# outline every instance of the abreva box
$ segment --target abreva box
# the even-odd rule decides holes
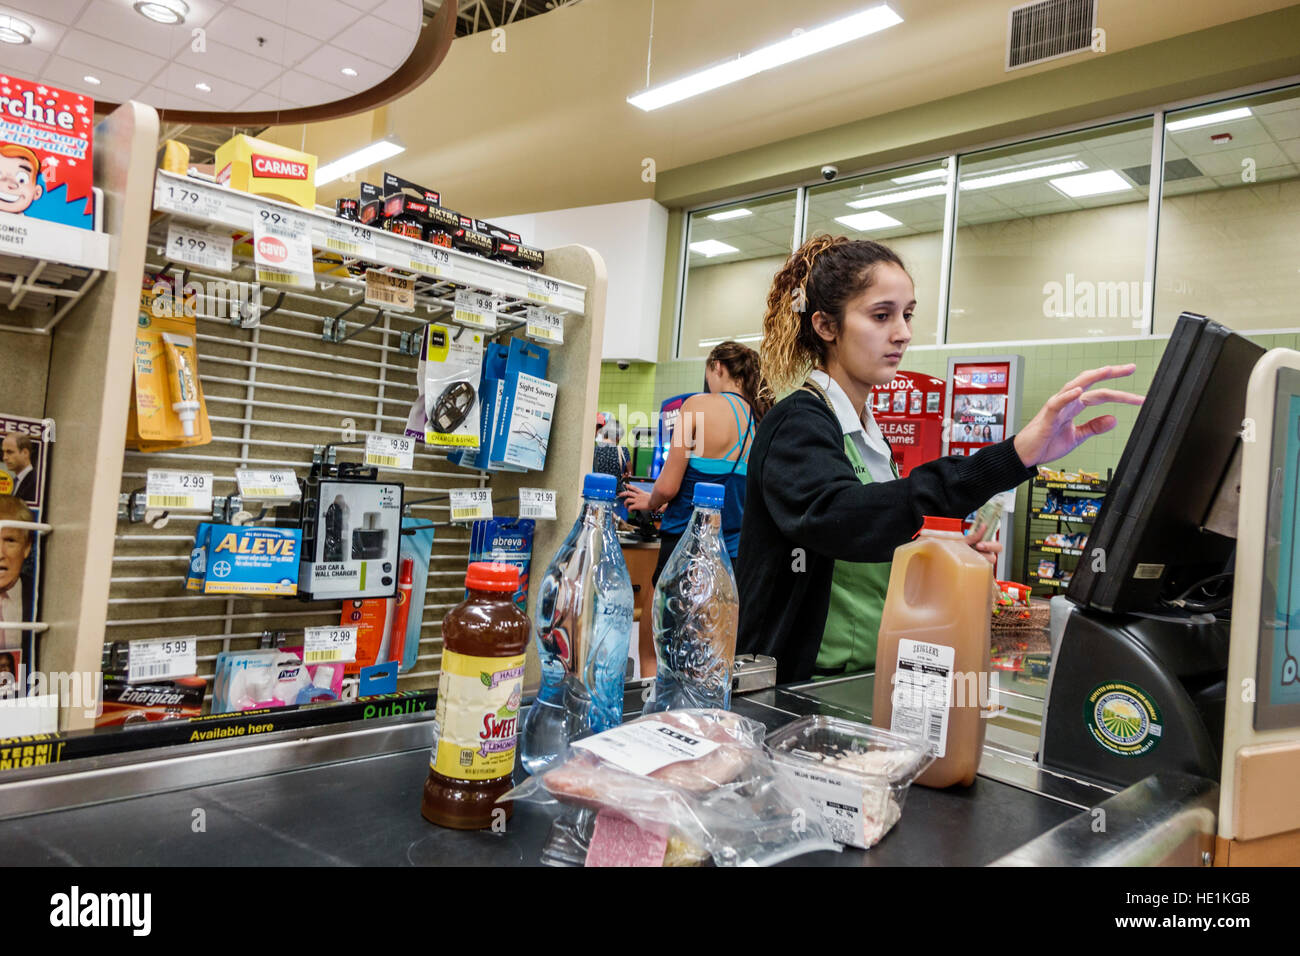
[[[280,596],[296,595],[301,545],[301,530],[297,528],[269,528],[213,524],[207,529],[206,572],[203,581],[203,594],[238,594]]]
[[[315,177],[317,164],[317,156],[239,133],[217,149],[214,162],[218,183],[231,188],[292,203],[308,210],[314,210],[316,197]]]

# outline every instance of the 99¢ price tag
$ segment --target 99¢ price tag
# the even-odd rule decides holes
[[[211,511],[213,478],[212,473],[196,473],[148,469],[146,487],[146,507],[150,509]]]
[[[415,439],[403,436],[394,436],[372,433],[367,438],[365,461],[366,465],[403,470],[413,469]]]
[[[268,207],[258,207],[253,220],[253,242],[258,281],[292,286],[314,288],[315,279],[309,222],[306,217]]]
[[[292,469],[276,470],[259,470],[240,468],[235,472],[240,494],[244,499],[298,499],[301,493],[296,475]]]
[[[521,518],[545,519],[556,519],[556,491],[549,489],[519,488],[519,514]]]
[[[162,680],[195,676],[197,668],[196,656],[197,642],[194,638],[156,639],[130,641],[128,655],[128,684],[149,680]]]
[[[458,290],[455,294],[454,320],[459,324],[489,331],[496,331],[497,323],[495,315],[496,303],[492,296],[477,293],[467,290]]]
[[[355,660],[356,654],[358,629],[354,627],[327,627],[306,627],[304,634],[304,663],[309,665],[336,662],[350,662]]]
[[[527,311],[526,328],[525,333],[528,338],[541,342],[558,345],[563,343],[563,318],[558,314],[552,313],[538,307],[529,307]]]
[[[493,517],[491,489],[462,489],[450,491],[451,507],[451,518],[453,522],[489,519]]]
[[[232,268],[232,255],[233,241],[230,235],[213,233],[203,229],[191,227],[179,222],[174,221],[169,224],[166,248],[169,259],[216,271],[228,273]]]

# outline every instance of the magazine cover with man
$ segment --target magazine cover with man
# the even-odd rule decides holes
[[[41,536],[31,529],[6,526],[7,522],[40,522],[45,511],[45,494],[47,453],[52,444],[47,439],[47,421],[0,413],[0,612],[0,654],[12,654],[7,660],[22,660],[28,674],[36,664],[35,634],[22,628],[21,623],[40,621],[40,564]]]

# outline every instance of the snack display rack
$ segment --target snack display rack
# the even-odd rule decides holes
[[[1024,542],[1023,580],[1036,588],[1048,588],[1052,594],[1068,586],[1074,563],[1086,554],[1086,536],[1095,520],[1095,516],[1075,516],[1046,511],[1048,493],[1054,491],[1082,497],[1099,499],[1105,496],[1111,473],[1108,469],[1106,479],[1087,481],[1064,481],[1035,477],[1031,483]],[[1083,547],[1074,547],[1047,543],[1049,535],[1054,534],[1084,534]],[[1039,575],[1038,570],[1041,555],[1047,555],[1056,566],[1055,575]],[[1069,568],[1063,567],[1060,561],[1065,558],[1072,559]]]

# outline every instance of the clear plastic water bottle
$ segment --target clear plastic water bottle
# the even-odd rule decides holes
[[[584,480],[582,509],[574,525],[550,563],[537,588],[536,638],[543,679],[536,699],[524,718],[520,757],[527,772],[535,774],[566,753],[569,742],[613,727],[622,722],[625,666],[628,656],[634,605],[632,586],[613,521],[616,481],[610,474],[588,474]]]
[[[738,594],[732,565],[722,537],[721,516],[725,490],[722,485],[702,483],[694,487],[694,510],[689,524],[665,566],[656,587],[653,604],[653,630],[657,661],[655,693],[644,709],[646,713],[685,708],[727,708],[729,704],[738,620]]]

